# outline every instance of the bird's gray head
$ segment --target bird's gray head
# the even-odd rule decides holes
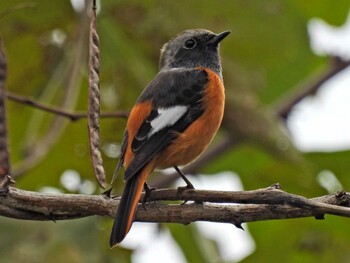
[[[160,63],[160,69],[163,70],[174,68],[191,68],[199,66],[210,68],[220,76],[221,76],[221,66],[219,52],[219,44],[231,31],[226,31],[219,34],[216,34],[208,30],[202,29],[189,29],[178,34],[165,44],[161,50]]]

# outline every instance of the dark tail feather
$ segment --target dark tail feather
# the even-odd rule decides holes
[[[127,180],[120,202],[113,226],[112,231],[110,238],[110,247],[114,247],[123,240],[129,231],[133,222],[137,205],[139,201],[142,190],[143,189],[144,181],[140,174],[138,174]]]

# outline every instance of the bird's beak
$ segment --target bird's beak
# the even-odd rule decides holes
[[[224,32],[217,34],[214,38],[209,41],[213,44],[214,44],[218,45],[223,39],[231,33],[231,31],[224,31]]]

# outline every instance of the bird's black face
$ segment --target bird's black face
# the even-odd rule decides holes
[[[182,68],[180,67],[191,68],[199,66],[210,68],[220,75],[221,75],[221,70],[220,59],[218,49],[220,41],[224,39],[230,32],[228,31],[219,34],[215,34],[207,30],[187,30],[174,37],[166,44],[164,46],[162,50],[160,62],[160,69]]]

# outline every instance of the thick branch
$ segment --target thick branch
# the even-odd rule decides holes
[[[176,190],[162,190],[152,191],[149,197],[150,201],[161,200],[186,200],[205,201],[201,204],[195,203],[182,205],[178,204],[152,203],[146,204],[146,211],[140,204],[135,219],[136,221],[151,222],[167,222],[187,224],[196,221],[203,221],[232,223],[238,226],[242,223],[255,221],[290,218],[311,217],[322,218],[324,214],[332,214],[346,217],[350,217],[350,193],[343,192],[333,195],[329,195],[311,199],[286,193],[274,187],[249,191],[240,191],[236,192],[222,191],[187,190],[180,193]],[[59,220],[79,218],[94,215],[114,217],[120,198],[112,199],[102,195],[50,194],[31,192],[9,187],[7,193],[0,197],[0,215],[13,218],[28,220]],[[233,205],[228,203],[241,203],[241,205]]]

